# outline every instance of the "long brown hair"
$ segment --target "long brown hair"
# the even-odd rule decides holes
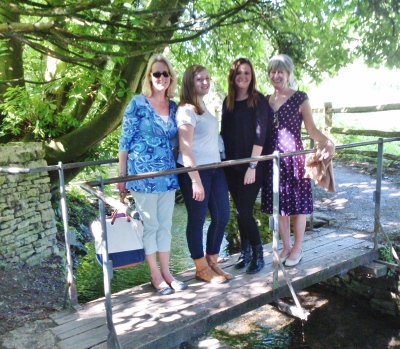
[[[196,114],[201,115],[204,113],[204,109],[200,104],[197,99],[197,97],[194,91],[194,80],[195,76],[207,68],[201,65],[193,65],[188,67],[184,73],[182,80],[182,83],[180,93],[180,101],[179,105],[181,106],[187,104],[193,105]]]
[[[227,104],[227,108],[229,111],[233,111],[236,97],[235,78],[237,74],[237,71],[240,65],[244,64],[248,64],[250,66],[252,77],[248,90],[248,94],[247,105],[252,108],[256,106],[257,100],[256,79],[254,69],[249,59],[245,58],[239,58],[234,61],[230,67],[228,78],[228,89]]]

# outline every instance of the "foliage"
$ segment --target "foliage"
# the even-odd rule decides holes
[[[394,259],[390,246],[384,246],[379,249],[379,257],[384,261],[392,263],[394,262]]]
[[[0,109],[1,107],[7,116],[3,119],[2,133],[10,133],[14,136],[30,134],[33,140],[37,140],[57,137],[80,125],[78,121],[72,118],[65,108],[61,113],[53,113],[57,108],[56,101],[43,99],[43,91],[33,90],[29,91],[28,89],[18,86],[8,88],[4,95],[4,103],[0,104]]]
[[[45,141],[46,161],[51,165],[61,161],[65,163],[105,158],[116,155],[116,131],[120,125],[124,110],[132,95],[140,92],[144,70],[150,53],[165,51],[173,62],[180,76],[188,64],[204,63],[210,70],[217,91],[227,91],[226,77],[230,63],[238,56],[248,56],[255,64],[260,91],[267,92],[266,61],[273,53],[282,52],[291,55],[296,63],[296,74],[300,80],[305,71],[317,81],[327,74],[332,75],[356,57],[362,57],[372,66],[384,64],[393,68],[399,60],[399,3],[395,0],[361,2],[357,0],[311,0],[306,2],[298,0],[142,0],[122,1],[96,0],[89,2],[42,0],[31,2],[20,0],[3,0],[0,4],[0,115],[1,126],[0,143],[15,141]]]
[[[84,244],[92,238],[91,232],[89,230],[90,224],[99,216],[98,206],[91,204],[87,197],[86,197],[82,191],[75,189],[66,192],[67,199],[68,229],[74,232],[76,239],[76,244],[72,246],[72,252],[75,254],[87,254],[87,249]],[[57,235],[57,239],[65,243],[62,213],[60,203],[60,198],[57,194],[53,199],[52,205],[55,213],[58,231]]]

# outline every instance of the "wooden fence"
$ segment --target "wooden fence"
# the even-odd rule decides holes
[[[388,104],[372,106],[346,107],[334,108],[333,107],[331,102],[326,102],[323,109],[312,109],[313,114],[318,113],[324,115],[324,125],[323,127],[325,134],[337,134],[346,135],[375,137],[389,138],[400,137],[400,131],[386,131],[359,129],[333,127],[334,116],[335,114],[356,113],[371,113],[400,110],[400,103]],[[360,155],[372,158],[377,158],[377,151],[367,151],[351,149],[342,150],[343,153]],[[395,154],[385,153],[384,155],[385,159],[392,161],[400,160],[400,153],[396,152]],[[400,120],[400,113],[396,117]]]

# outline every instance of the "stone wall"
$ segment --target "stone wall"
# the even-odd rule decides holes
[[[400,317],[400,285],[399,274],[389,271],[388,274],[377,278],[370,277],[363,272],[362,268],[357,268],[350,271],[346,274],[342,276],[336,276],[325,281],[325,283],[331,287],[337,292],[353,300],[362,299],[366,300],[372,308],[382,313],[391,315],[395,317]]]
[[[0,177],[0,263],[14,263],[32,265],[38,264],[53,254],[59,254],[56,242],[56,224],[54,212],[51,205],[50,180],[47,172],[43,172],[12,174],[1,172]],[[34,168],[47,166],[44,156],[44,152],[41,143],[33,143],[19,144],[10,144],[0,145],[0,167],[5,168],[13,167],[24,168]]]

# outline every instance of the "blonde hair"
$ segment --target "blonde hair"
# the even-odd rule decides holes
[[[166,92],[166,97],[171,98],[175,97],[175,92],[177,84],[176,74],[170,62],[166,57],[161,54],[154,54],[150,58],[146,69],[142,87],[142,93],[147,97],[151,97],[153,93],[152,89],[151,74],[151,70],[154,63],[159,62],[166,63],[170,77],[170,84]]]
[[[276,69],[280,69],[285,70],[287,71],[289,75],[288,82],[288,86],[294,88],[295,88],[297,83],[296,82],[294,75],[294,65],[292,59],[288,55],[284,54],[280,54],[273,56],[269,61],[267,71],[269,75],[272,70]]]
[[[201,115],[204,113],[204,110],[200,104],[197,99],[194,88],[194,80],[195,76],[204,70],[208,70],[204,66],[200,65],[193,65],[188,67],[184,73],[182,80],[182,83],[180,93],[180,101],[179,105],[182,106],[188,104],[192,105],[196,114]]]

